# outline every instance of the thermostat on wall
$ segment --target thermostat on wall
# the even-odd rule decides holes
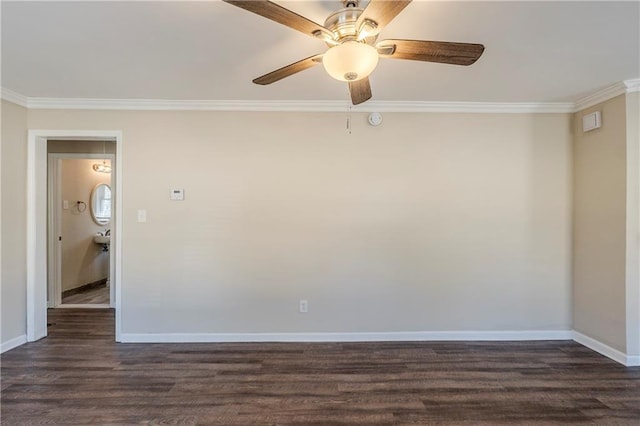
[[[181,201],[184,200],[184,189],[172,189],[171,192],[171,200],[177,201]]]

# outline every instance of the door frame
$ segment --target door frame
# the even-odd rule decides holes
[[[108,306],[106,304],[100,305],[62,305],[62,250],[61,243],[58,237],[62,235],[62,169],[61,164],[62,160],[85,159],[110,159],[114,175],[117,168],[114,154],[86,153],[48,153],[48,282],[48,308],[64,307],[103,308]],[[109,249],[109,277],[114,275],[115,250]],[[115,286],[110,284],[109,297],[109,307],[115,308]],[[114,198],[118,195],[114,186]]]
[[[123,139],[121,130],[47,130],[29,129],[27,145],[27,284],[26,292],[27,300],[27,341],[35,341],[47,336],[47,207],[48,203],[47,166],[47,143],[48,139],[69,140],[77,140],[101,142],[107,141],[116,143],[116,165],[115,172],[112,176],[112,184],[115,188],[114,214],[112,224],[112,246],[115,260],[112,265],[116,272],[110,278],[114,288],[115,298],[115,339],[120,342],[121,328],[122,247],[122,230],[123,144]]]

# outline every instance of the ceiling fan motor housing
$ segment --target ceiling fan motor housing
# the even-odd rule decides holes
[[[356,39],[358,35],[356,24],[358,18],[363,11],[363,9],[355,7],[346,7],[330,15],[326,20],[324,26],[334,34],[337,41],[342,42],[351,39]]]

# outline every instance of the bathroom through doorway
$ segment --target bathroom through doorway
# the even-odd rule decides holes
[[[108,141],[49,140],[47,144],[48,170],[48,191],[47,214],[48,229],[47,308],[108,308],[114,306],[115,294],[110,278],[113,274],[113,250],[111,244],[111,227],[114,213],[113,204],[115,197],[112,178],[115,167],[115,143]]]

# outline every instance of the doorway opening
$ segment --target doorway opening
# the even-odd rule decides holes
[[[69,144],[82,142],[90,146],[89,152],[79,153],[56,153],[60,154],[80,154],[97,163],[103,170],[107,165],[112,167],[108,192],[104,189],[67,199],[69,209],[74,208],[81,214],[91,214],[91,194],[96,204],[94,213],[96,224],[103,227],[97,233],[108,234],[109,246],[105,252],[93,252],[96,256],[103,255],[102,268],[108,261],[109,304],[93,304],[93,306],[115,307],[115,331],[116,341],[120,341],[122,253],[122,166],[122,131],[60,130],[29,130],[28,135],[27,182],[27,341],[35,341],[47,336],[47,308],[57,304],[54,272],[57,261],[52,259],[57,250],[55,246],[56,238],[50,238],[49,231],[57,229],[48,208],[54,192],[48,183],[50,161],[57,162],[61,158],[49,159],[48,147],[65,140]],[[107,212],[107,203],[110,210],[111,220],[106,230],[103,221]],[[95,243],[97,248],[104,249],[105,238]],[[64,306],[61,292],[59,308]],[[64,209],[64,198],[61,199],[59,206]],[[62,273],[64,268],[58,268],[55,274]],[[113,152],[108,153],[106,147],[113,148]],[[65,235],[58,234],[63,240]]]
[[[48,159],[48,268],[47,291],[49,308],[105,308],[114,307],[114,287],[111,282],[114,249],[111,249],[112,202],[113,196],[111,176],[115,167],[115,143],[103,141],[100,153],[95,153],[99,145],[89,141],[75,141],[49,140],[47,145]]]

